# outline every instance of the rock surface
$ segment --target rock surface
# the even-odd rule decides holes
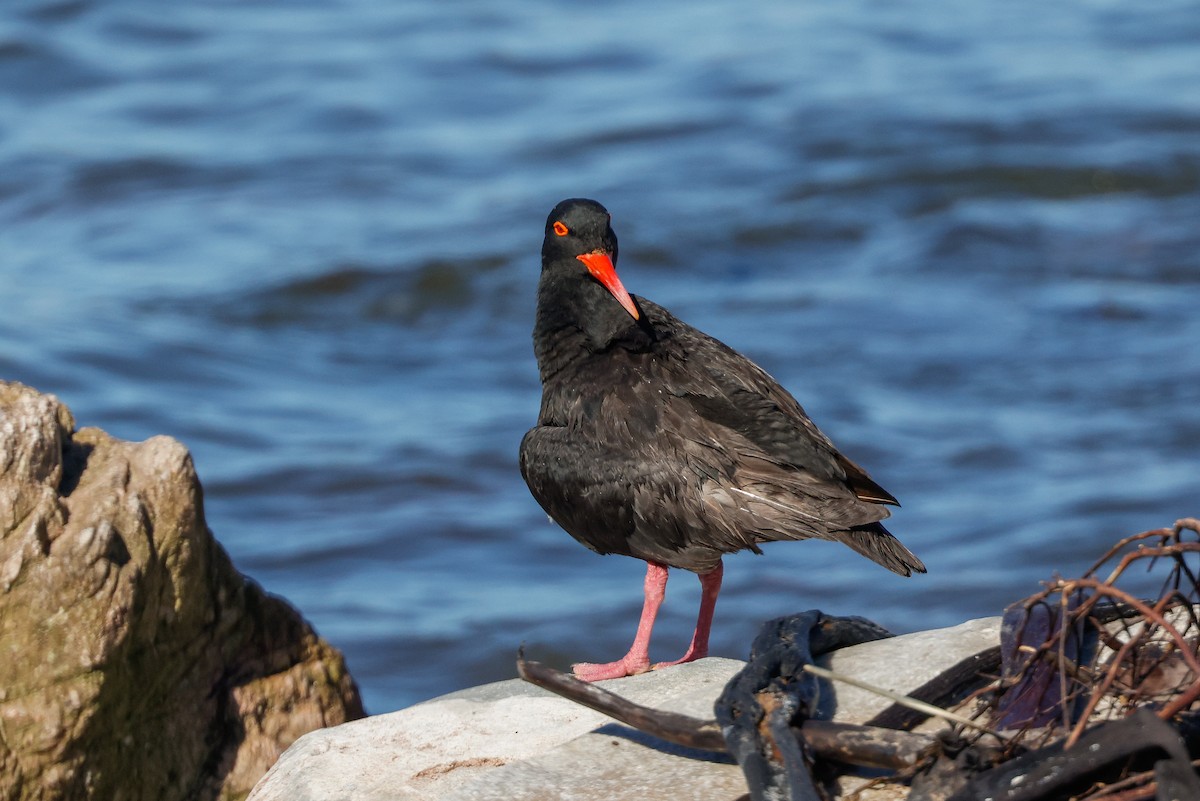
[[[55,398],[14,383],[0,382],[0,800],[92,799],[123,801],[187,799],[241,799],[287,746],[303,733],[363,716],[360,697],[340,654],[320,639],[294,609],[239,574],[205,525],[201,489],[187,449],[167,436],[140,443],[122,442],[93,427],[76,431],[70,411]]]
[[[592,711],[516,679],[450,694],[401,711],[314,732],[299,739],[255,788],[248,801],[486,801],[504,799],[519,801],[604,798],[610,801],[675,801],[682,798],[741,799],[748,792],[740,770],[727,756],[687,750],[642,734]],[[820,661],[832,669],[901,692],[911,691],[962,659],[999,643],[999,618],[988,618],[941,630],[921,632],[843,649]],[[737,660],[710,659],[601,684],[638,703],[707,719],[726,681],[744,665]],[[891,702],[841,684],[829,690],[836,721],[864,722]],[[902,798],[894,788],[863,792],[862,801]]]

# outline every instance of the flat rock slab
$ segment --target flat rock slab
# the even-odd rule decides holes
[[[680,748],[633,730],[596,712],[516,679],[456,692],[403,710],[309,733],[295,743],[256,787],[247,801],[408,801],[412,799],[452,801],[605,799],[609,801],[674,801],[681,798],[740,799],[748,792],[740,770],[728,756]],[[910,691],[961,660],[998,643],[999,618],[988,618],[941,630],[921,632],[840,650],[827,661],[833,669],[900,692]],[[745,664],[733,659],[711,658],[688,664],[600,684],[634,702],[705,719],[711,719],[713,704],[729,679]],[[837,721],[862,722],[891,703],[845,685],[833,689]]]
[[[600,714],[515,678],[454,693],[402,710],[311,733],[294,744],[249,796],[253,800],[332,801],[343,799],[426,799],[545,798],[547,788],[556,788],[556,798],[570,798],[569,785],[578,786],[581,798],[596,798],[602,786],[613,800],[653,798],[643,786],[634,792],[609,791],[645,771],[647,761],[659,771],[693,778],[686,786],[714,798],[734,798],[746,792],[739,768],[726,757],[687,750],[653,740]],[[710,719],[713,700],[743,664],[737,660],[710,658],[688,665],[602,683],[634,702]],[[730,790],[724,796],[716,791],[721,785]]]

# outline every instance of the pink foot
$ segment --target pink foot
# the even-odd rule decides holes
[[[598,664],[592,663],[579,663],[572,666],[574,676],[584,681],[592,682],[640,674],[651,670],[648,657],[641,660],[627,656],[615,662]]]
[[[654,664],[650,669],[654,670],[686,663],[707,657],[707,649],[701,650],[690,647],[683,657],[677,660],[669,662],[662,662]]]
[[[648,650],[653,625],[664,596],[668,572],[668,566],[648,561],[644,590],[645,600],[635,640],[629,652],[618,661],[603,664],[581,663],[572,666],[573,673],[577,678],[591,682],[640,674],[651,670],[690,662],[707,656],[709,636],[717,597],[720,589],[723,571],[720,561],[711,572],[699,576],[702,588],[701,604],[696,627],[689,649],[682,658],[673,662],[650,664]]]
[[[654,621],[665,594],[668,569],[666,565],[647,561],[647,572],[644,584],[644,604],[635,639],[628,653],[618,661],[600,664],[580,663],[572,666],[573,674],[584,681],[597,681],[639,674],[650,671],[649,644]]]

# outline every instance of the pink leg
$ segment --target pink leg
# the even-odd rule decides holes
[[[642,673],[650,670],[649,644],[655,619],[664,598],[668,574],[667,565],[647,561],[647,571],[644,584],[644,604],[634,641],[628,653],[618,661],[604,664],[580,663],[572,666],[574,676],[586,681],[597,681]]]
[[[709,636],[717,598],[721,585],[723,573],[723,565],[719,562],[717,567],[708,573],[699,576],[702,587],[702,595],[696,628],[689,648],[682,658],[674,662],[666,662],[655,664],[652,669],[657,669],[696,660],[706,657],[708,653]]]

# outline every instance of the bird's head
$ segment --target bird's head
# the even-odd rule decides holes
[[[617,276],[615,266],[618,250],[617,238],[610,225],[611,216],[604,206],[593,200],[576,198],[562,201],[552,211],[547,219],[542,252],[543,270],[566,269],[575,270],[581,262],[591,277],[604,286],[628,313],[636,320],[640,317],[637,307]]]

